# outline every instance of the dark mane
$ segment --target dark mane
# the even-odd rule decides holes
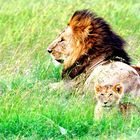
[[[103,18],[95,16],[97,15],[88,10],[82,10],[80,11],[76,11],[73,15],[71,19],[69,24],[73,30],[75,36],[80,40],[84,40],[85,50],[87,49],[87,50],[71,67],[66,70],[63,70],[63,72],[62,76],[64,76],[66,74],[73,78],[83,72],[84,72],[85,68],[86,68],[93,62],[94,62],[97,57],[103,54],[105,55],[105,56],[104,60],[108,60],[121,61],[125,63],[130,65],[131,58],[130,60],[130,58],[124,49],[125,43],[125,41],[111,29],[109,25]],[[84,37],[83,39],[83,35],[84,33]],[[88,33],[85,33],[87,32],[88,30]]]

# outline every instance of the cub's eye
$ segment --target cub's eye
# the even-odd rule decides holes
[[[104,96],[104,94],[102,93],[99,95]]]
[[[110,93],[109,96],[112,96],[114,94]]]

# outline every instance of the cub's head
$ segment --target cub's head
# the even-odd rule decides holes
[[[118,83],[118,84],[113,85],[115,86],[109,85],[102,86],[100,85],[96,85],[95,88],[96,100],[97,98],[98,103],[100,103],[102,107],[111,107],[119,103],[120,100],[123,94],[123,88],[122,84]]]
[[[102,43],[102,38],[104,35],[103,28],[100,28],[101,25],[99,24],[103,23],[102,19],[98,19],[93,13],[87,10],[83,10],[79,11],[76,11],[71,18],[67,26],[58,36],[49,46],[47,50],[56,61],[64,64],[64,69],[66,69],[72,66],[82,55],[86,54],[91,47],[100,43]],[[103,26],[107,26],[106,28],[109,28],[106,24]]]

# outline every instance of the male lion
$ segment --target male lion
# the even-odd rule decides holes
[[[62,73],[62,77],[65,85],[71,89],[75,88],[80,90],[83,85],[91,80],[86,81],[89,77],[93,79],[92,74],[99,65],[103,71],[107,67],[111,65],[115,70],[119,70],[119,72],[115,72],[111,77],[111,79],[113,75],[116,79],[122,77],[125,82],[129,80],[129,85],[133,85],[134,80],[136,81],[134,86],[130,89],[126,91],[130,91],[136,92],[132,94],[138,95],[137,92],[140,86],[139,77],[138,73],[136,72],[140,70],[139,66],[136,71],[130,64],[130,59],[128,55],[124,49],[125,41],[121,37],[117,35],[113,32],[108,24],[101,18],[96,16],[95,14],[88,10],[83,10],[79,11],[76,11],[71,18],[67,26],[59,35],[49,46],[47,50],[55,60],[64,66]],[[108,76],[112,73],[106,71]],[[107,75],[102,75],[103,77]],[[90,86],[90,88],[94,88]],[[126,87],[129,88],[129,86]]]

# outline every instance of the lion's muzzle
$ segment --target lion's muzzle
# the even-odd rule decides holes
[[[50,52],[51,54],[52,50],[48,48],[47,50],[49,54]]]

